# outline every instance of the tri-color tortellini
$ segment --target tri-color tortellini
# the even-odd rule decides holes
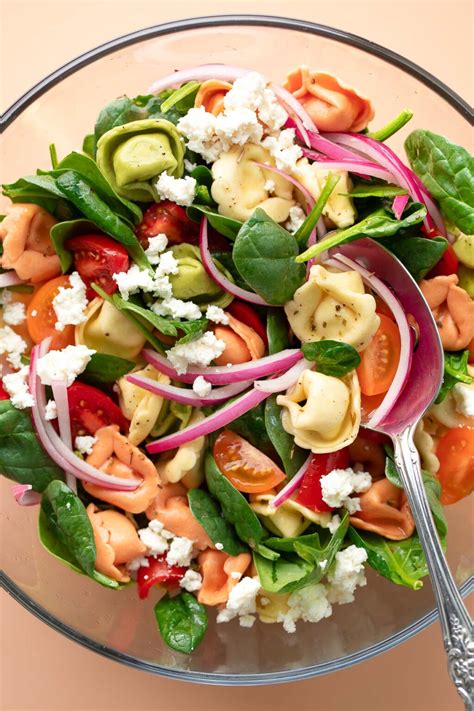
[[[171,250],[178,263],[178,272],[169,276],[174,297],[183,300],[191,300],[198,305],[204,313],[208,306],[212,305],[224,308],[230,304],[233,298],[229,293],[223,291],[207,273],[202,263],[199,248],[193,245],[183,243],[178,245],[174,245]],[[221,269],[227,279],[233,281],[231,274],[215,260],[216,266]]]
[[[138,445],[145,440],[152,430],[163,406],[164,398],[141,388],[122,377],[118,381],[119,401],[122,412],[130,422],[128,437],[131,444]],[[171,382],[169,377],[161,373],[148,364],[145,368],[135,371],[136,374],[167,385]]]
[[[148,118],[130,122],[111,129],[101,136],[97,144],[97,163],[101,171],[118,194],[128,199],[145,202],[160,199],[153,183],[163,171],[171,176],[179,178],[183,173],[185,147],[183,140],[174,124],[165,119]]]
[[[261,208],[276,222],[281,223],[288,219],[290,208],[294,206],[292,184],[276,173],[259,167],[256,162],[274,165],[274,161],[267,149],[250,143],[244,146],[234,146],[228,151],[222,154],[212,167],[212,173],[214,180],[211,190],[212,196],[218,206],[219,214],[245,222],[252,214],[257,207]]]
[[[361,419],[361,399],[359,382],[355,370],[341,379],[307,369],[299,377],[297,383],[284,394],[277,397],[277,402],[282,408],[282,423],[285,431],[292,435],[296,444],[305,449],[309,449],[314,453],[324,453],[336,451],[351,444],[356,439]]]
[[[339,228],[345,228],[351,226],[355,221],[356,213],[352,199],[348,195],[352,188],[352,182],[347,171],[337,170],[330,171],[335,175],[339,176],[339,180],[331,194],[323,210],[323,216]],[[323,188],[328,178],[330,170],[318,168],[316,163],[309,163],[307,158],[302,158],[297,162],[294,174],[304,187],[305,186],[317,201]]]
[[[277,508],[272,508],[271,503],[275,497],[275,493],[271,492],[266,492],[250,495],[250,506],[261,519],[265,526],[277,536],[290,537],[300,536],[312,523],[317,524],[324,528],[328,527],[331,517],[330,513],[314,511],[304,506],[289,498]]]
[[[78,325],[75,330],[75,339],[76,345],[84,345],[98,352],[131,360],[135,359],[141,351],[145,343],[145,337],[121,312],[108,302],[98,297],[90,302],[85,313],[86,317],[85,321]]]
[[[303,342],[325,340],[329,339],[345,342],[360,351],[366,348],[379,326],[380,320],[376,312],[376,302],[372,295],[366,294],[361,276],[356,271],[332,272],[319,265],[311,267],[309,278],[303,286],[296,290],[293,299],[285,304],[285,312],[293,332]]]
[[[182,481],[187,488],[198,488],[204,479],[204,473],[205,437],[200,437],[180,446],[177,450],[164,453],[155,464],[157,470],[161,481],[165,483],[176,483]],[[196,424],[205,417],[199,410],[195,410],[189,421],[190,425]]]

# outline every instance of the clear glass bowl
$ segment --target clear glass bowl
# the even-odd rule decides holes
[[[280,83],[290,67],[303,63],[333,72],[372,98],[376,108],[375,126],[381,126],[406,106],[416,114],[409,127],[427,127],[467,146],[469,141],[469,107],[452,91],[423,70],[399,56],[368,41],[337,30],[297,20],[243,16],[228,16],[195,19],[171,23],[136,32],[97,48],[56,71],[22,97],[4,116],[5,130],[2,151],[1,182],[9,182],[49,164],[48,145],[55,142],[59,156],[81,146],[84,135],[90,132],[100,108],[113,98],[124,93],[133,96],[145,92],[154,80],[177,69],[206,62],[222,62],[254,68]],[[263,684],[301,679],[346,667],[392,648],[436,619],[429,580],[419,593],[398,587],[369,571],[367,587],[358,590],[355,604],[336,607],[332,617],[317,624],[299,624],[295,635],[288,635],[280,625],[257,624],[251,631],[240,628],[236,622],[217,626],[212,622],[204,642],[191,657],[175,653],[162,644],[154,622],[153,598],[140,602],[134,588],[118,592],[109,591],[67,569],[42,549],[36,533],[37,509],[17,507],[10,493],[10,482],[2,478],[3,578],[7,590],[24,606],[55,629],[95,651],[129,665],[177,679],[216,684]],[[450,528],[448,560],[464,594],[474,587],[472,552],[470,545],[469,504],[466,500],[447,510]],[[403,137],[396,137],[391,146],[401,151]]]

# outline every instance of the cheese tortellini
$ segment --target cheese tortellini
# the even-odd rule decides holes
[[[264,591],[257,596],[257,614],[261,622],[269,624],[279,622],[289,611],[288,599],[290,594],[283,594],[273,593],[266,591]]]
[[[331,514],[326,512],[316,512],[303,506],[292,499],[288,499],[277,508],[273,508],[270,504],[275,497],[275,492],[266,492],[268,493],[250,494],[250,506],[261,519],[266,527],[276,535],[286,537],[293,537],[301,535],[310,524],[314,523],[324,528],[328,527],[331,518]]]
[[[293,332],[302,341],[336,340],[345,342],[360,351],[366,348],[379,326],[380,320],[376,312],[376,303],[373,296],[365,293],[362,278],[356,271],[338,272],[331,272],[320,265],[316,265],[311,268],[309,278],[306,283],[296,290],[293,299],[285,304],[285,312]]]
[[[155,424],[163,406],[164,398],[139,387],[122,377],[117,382],[119,393],[119,403],[125,417],[130,420],[128,438],[132,445],[138,445],[149,435]],[[167,384],[171,382],[169,377],[161,373],[148,364],[145,368],[133,372],[137,375],[143,376],[163,384]]]
[[[98,352],[131,360],[135,359],[141,351],[145,343],[145,339],[141,332],[121,312],[108,302],[98,297],[89,304],[85,313],[87,319],[75,328],[75,345],[84,345]]]
[[[339,228],[345,228],[350,226],[355,223],[356,212],[352,200],[348,195],[352,188],[352,183],[347,172],[340,170],[333,170],[332,173],[339,177],[339,181],[332,192],[323,210],[323,216],[329,219],[333,224]],[[305,186],[317,201],[326,182],[330,171],[325,169],[318,168],[317,163],[310,164],[307,158],[302,158],[297,162],[294,174],[304,187]]]
[[[315,453],[325,453],[339,450],[353,442],[357,435],[361,418],[361,404],[360,387],[355,370],[340,379],[307,369],[300,376],[295,386],[289,389],[286,394],[277,396],[277,404],[283,407],[282,424],[286,432],[293,435],[296,444]]]
[[[428,431],[424,418],[418,424],[414,433],[414,442],[420,457],[422,468],[433,474],[437,473],[440,467],[440,462],[436,454],[436,438]]]
[[[180,446],[175,452],[163,454],[155,465],[160,477],[161,481],[165,483],[175,483],[181,481],[188,488],[196,488],[200,486],[204,478],[205,437],[201,437]],[[188,424],[196,424],[205,417],[199,410],[195,410]]]
[[[292,198],[293,188],[291,183],[272,171],[267,171],[254,164],[255,162],[275,164],[268,150],[254,144],[248,144],[244,147],[236,146],[222,154],[212,167],[212,172],[214,180],[211,190],[213,199],[217,202],[219,214],[241,221],[246,221],[252,214],[257,207],[261,208],[274,220],[279,223],[284,222],[288,218],[290,209],[295,204]]]
[[[184,243],[177,245],[173,245],[171,250],[178,263],[178,273],[169,277],[175,299],[191,300],[198,305],[201,311],[205,312],[208,306],[212,305],[224,308],[230,304],[233,299],[232,295],[222,290],[207,273],[202,263],[199,247]],[[217,266],[229,280],[233,282],[233,277],[218,261],[214,260]]]

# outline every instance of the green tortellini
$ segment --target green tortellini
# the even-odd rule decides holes
[[[170,175],[178,178],[183,174],[185,145],[175,125],[165,119],[141,119],[113,128],[102,135],[97,144],[97,163],[101,171],[118,194],[128,199],[146,202],[160,199],[154,186],[155,180],[165,171]]]
[[[201,261],[199,248],[193,245],[183,243],[172,247],[171,251],[178,262],[178,274],[169,276],[174,297],[183,300],[191,300],[198,305],[204,313],[210,304],[224,308],[230,304],[233,297],[220,289],[218,285],[208,275]],[[234,281],[228,271],[216,261],[216,264],[229,280]]]

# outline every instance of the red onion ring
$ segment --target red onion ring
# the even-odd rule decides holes
[[[394,198],[392,205],[392,209],[397,220],[401,219],[403,212],[407,204],[409,199],[409,195],[399,195]]]
[[[335,161],[329,160],[322,160],[318,159],[316,162],[316,167],[327,170],[344,170],[358,175],[364,177],[373,177],[381,179],[387,182],[391,182],[393,177],[390,172],[373,163],[367,162],[361,162],[345,159]],[[302,150],[305,156],[312,158],[312,156],[308,154],[313,152]]]
[[[269,502],[269,506],[275,509],[282,505],[299,487],[302,481],[310,463],[312,457],[312,453],[310,453],[306,460],[290,481],[286,484],[284,488],[280,490],[274,499]]]
[[[11,487],[12,494],[18,504],[22,506],[31,506],[40,504],[41,500],[41,495],[37,492],[32,490],[32,485],[28,484],[16,484]]]
[[[125,376],[126,380],[148,391],[173,401],[188,405],[192,405],[197,407],[220,404],[240,393],[252,385],[252,380],[244,381],[215,389],[207,396],[201,397],[191,390],[161,383],[144,376],[137,375],[132,373]]]
[[[52,381],[51,386],[55,403],[56,403],[60,436],[67,447],[72,450],[71,428],[70,421],[70,417],[66,383],[62,381]],[[77,485],[75,477],[70,471],[66,471],[66,483],[73,491],[77,492]]]
[[[303,194],[305,198],[307,203],[306,208],[306,213],[309,213],[315,202],[314,198],[310,191],[295,178],[289,174],[275,166],[263,163],[256,161],[251,161],[256,165],[261,168],[275,173],[279,175],[291,183]]]
[[[270,394],[280,392],[293,386],[302,372],[307,369],[312,369],[314,364],[303,358],[282,375],[268,380],[258,381],[254,382],[254,386],[258,391]]]
[[[11,270],[0,274],[0,288],[22,284],[26,283],[21,279],[18,276],[13,270]]]

